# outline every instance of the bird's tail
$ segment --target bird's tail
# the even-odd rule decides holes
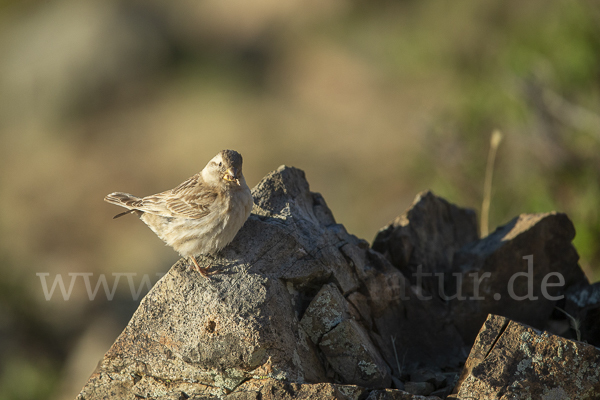
[[[142,206],[142,199],[136,196],[127,193],[119,192],[115,192],[108,195],[104,198],[105,201],[111,204],[117,205],[129,209],[113,217],[113,219],[120,217],[124,215],[138,211],[138,207]]]

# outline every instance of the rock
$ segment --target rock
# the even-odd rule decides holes
[[[428,380],[428,382],[432,383],[436,389],[442,388],[446,386],[448,383],[446,376],[442,374],[438,373],[436,373],[433,379],[434,380]]]
[[[453,393],[454,399],[493,398],[577,399],[587,399],[600,398],[600,349],[590,345],[569,340],[543,332],[501,316],[490,315],[481,329]]]
[[[596,287],[590,287],[577,264],[577,255],[571,243],[575,230],[564,214],[524,215],[485,238],[477,241],[474,214],[427,193],[421,194],[408,212],[379,234],[374,247],[350,234],[334,218],[321,195],[312,193],[302,171],[283,166],[265,177],[253,190],[255,204],[252,214],[231,244],[215,256],[199,258],[198,262],[216,272],[207,279],[191,269],[185,260],[180,260],[152,288],[78,396],[78,400],[155,398],[160,399],[365,399],[426,399],[410,392],[445,395],[452,383],[444,376],[460,369],[466,358],[465,342],[474,339],[487,311],[494,310],[535,325],[546,322],[557,300],[517,301],[503,294],[513,275],[529,266],[521,257],[532,254],[535,263],[533,295],[539,295],[544,273],[561,273],[565,281],[562,287],[548,285],[548,295],[557,297],[567,292],[566,307],[587,321],[593,321],[597,312]],[[457,388],[466,393],[474,387],[492,390],[514,384],[514,376],[501,373],[500,357],[495,352],[508,333],[520,334],[521,347],[511,350],[506,372],[515,364],[532,381],[545,381],[534,351],[559,352],[579,364],[562,364],[561,379],[590,372],[590,347],[541,333],[498,317],[487,321],[468,360]],[[452,286],[452,279],[463,279],[467,297],[481,295],[484,299],[449,299],[443,296]],[[476,290],[468,286],[471,273],[493,275]],[[441,275],[441,290],[438,277],[421,282],[413,274],[421,263],[421,272]],[[518,296],[530,286],[518,280],[515,289]],[[502,301],[488,300],[494,293],[502,293]],[[493,365],[488,363],[488,352],[496,358]],[[513,337],[506,346],[517,343]]]
[[[322,336],[330,331],[341,322],[350,318],[350,306],[337,287],[333,284],[325,284],[313,299],[309,305],[302,318],[300,324],[314,344],[318,344]]]
[[[473,211],[456,207],[429,192],[423,192],[417,196],[410,209],[377,234],[371,252],[348,243],[340,249],[354,264],[359,278],[365,283],[370,301],[370,316],[378,333],[374,338],[380,348],[393,349],[382,353],[395,376],[422,366],[456,368],[466,355],[463,351],[464,343],[452,321],[449,307],[436,295],[436,289],[431,297],[430,290],[438,278],[417,282],[415,275],[419,270],[423,273],[443,272],[451,268],[454,254],[463,245],[477,239],[477,228],[475,215]]]
[[[371,263],[380,265],[381,274],[377,275],[371,272],[373,268],[365,268],[357,262],[357,273],[367,285],[371,302],[371,312],[374,325],[379,333],[377,340],[380,348],[396,348],[395,352],[383,352],[384,356],[396,375],[419,367],[456,368],[466,355],[463,351],[464,343],[453,322],[449,306],[437,295],[440,278],[433,275],[439,273],[444,283],[453,263],[454,255],[461,247],[478,239],[476,215],[472,210],[457,207],[427,191],[417,195],[411,207],[388,226],[379,231],[373,243],[373,248],[384,257],[373,255],[355,257],[349,244],[341,249],[349,258],[368,259]],[[361,269],[370,272],[361,275]],[[416,274],[424,275],[420,280]],[[390,263],[396,268],[389,268]]]
[[[571,242],[575,233],[572,223],[564,214],[556,213],[522,215],[485,238],[477,240],[476,220],[472,211],[456,207],[428,192],[419,194],[410,209],[378,233],[372,248],[381,253],[410,280],[412,292],[411,301],[404,301],[397,308],[405,311],[405,321],[415,315],[435,315],[446,330],[441,336],[447,347],[458,349],[464,344],[472,343],[488,313],[500,313],[516,320],[541,328],[545,326],[557,301],[569,288],[588,283],[577,262],[578,256]],[[425,356],[410,356],[410,349],[418,347],[404,339],[414,334],[415,326],[428,326],[436,330],[427,320],[411,324],[412,334],[383,318],[384,323],[375,324],[382,340],[394,330],[404,342],[399,344],[401,354],[407,350],[410,371],[415,365],[414,360],[420,359],[421,366],[444,365],[442,358],[428,363]],[[407,284],[398,277],[395,286],[405,293]],[[373,319],[377,320],[378,312],[371,292]],[[396,315],[398,310],[388,311],[388,301],[383,301],[385,311]],[[420,313],[407,313],[408,308],[423,309]],[[589,326],[598,326],[598,318],[589,320]],[[451,366],[453,357],[446,353],[447,366]],[[456,339],[452,329],[458,329],[461,340]],[[391,280],[394,274],[386,271],[385,280]],[[427,343],[437,343],[435,338],[427,338]],[[413,302],[414,297],[430,301]],[[388,343],[379,342],[379,347],[386,347]],[[394,360],[385,359],[394,367]],[[463,284],[457,294],[458,283]],[[434,354],[444,354],[443,350]]]
[[[403,373],[424,366],[457,368],[467,355],[462,353],[463,342],[457,330],[450,320],[449,309],[440,299],[431,297],[423,301],[401,272],[396,268],[380,253],[350,243],[341,247],[342,252],[354,267],[357,275],[364,286],[362,294],[369,299],[367,313],[373,323],[373,330],[370,334],[385,360],[392,370],[392,374],[398,377]]]
[[[370,391],[364,388],[358,386],[334,384],[329,383],[309,384],[288,383],[279,381],[272,379],[265,379],[263,380],[251,380],[244,383],[234,392],[225,397],[225,400],[280,400],[303,399],[362,400],[362,399],[379,400],[440,400],[436,397],[431,397],[415,396],[403,391],[390,389],[376,390]]]
[[[405,391],[412,394],[426,396],[432,393],[435,389],[434,385],[428,382],[405,382],[404,387],[405,385]]]
[[[347,233],[334,219],[321,196],[310,192],[302,171],[292,168],[282,167],[264,178],[253,190],[255,201],[253,213],[231,244],[214,257],[200,257],[199,262],[217,272],[207,280],[190,269],[185,260],[180,260],[152,289],[143,300],[128,325],[110,349],[80,394],[79,399],[105,398],[116,392],[121,396],[178,397],[181,391],[190,396],[208,397],[221,396],[233,392],[246,380],[270,378],[299,384],[329,382],[327,369],[333,368],[343,383],[359,382],[370,387],[383,388],[391,385],[389,368],[381,354],[381,350],[364,327],[370,325],[353,320],[370,314],[370,299],[358,290],[365,285],[359,277],[355,265],[340,248],[350,246],[365,258],[369,244]],[[347,355],[332,339],[356,349],[351,358],[357,362],[354,372],[341,364]],[[359,306],[360,312],[345,299],[344,295],[351,296]],[[355,260],[367,266],[368,260]],[[328,342],[321,339],[328,334]]]
[[[336,373],[340,375],[343,382],[374,388],[385,388],[390,386],[391,382],[390,374],[387,366],[376,347],[371,341],[367,332],[354,320],[344,320],[332,330],[323,336],[320,342],[319,347]]]
[[[381,253],[415,285],[417,269],[420,265],[423,273],[442,273],[451,269],[454,255],[462,246],[479,239],[476,215],[473,210],[458,207],[435,195],[429,191],[425,191],[418,194],[410,208],[386,227],[380,230],[377,234],[372,245],[373,249]],[[425,287],[432,287],[426,282],[433,281],[433,287],[437,289],[437,279],[432,277],[424,280]]]
[[[427,305],[432,309],[427,315],[451,315],[450,323],[458,329],[464,343],[472,343],[481,325],[489,313],[499,313],[542,329],[558,300],[570,286],[588,282],[577,263],[578,256],[571,242],[575,234],[573,226],[566,215],[554,212],[543,214],[524,214],[514,219],[485,238],[478,240],[476,219],[473,211],[455,206],[429,192],[423,192],[418,195],[410,208],[377,234],[372,247],[381,253],[408,278],[415,291],[422,297],[434,296],[433,303],[440,298],[445,305]],[[532,280],[528,280],[530,262],[533,266]],[[561,274],[564,281],[561,286],[553,285],[560,283],[557,273]],[[532,300],[522,300],[529,293]],[[460,346],[460,342],[453,342],[454,347]],[[457,291],[460,282],[461,290]]]
[[[406,391],[414,394],[438,396],[444,398],[452,391],[454,385],[448,386],[448,380],[446,376],[440,372],[437,372],[430,369],[418,369],[410,372],[410,382],[406,382],[405,387]]]
[[[375,390],[370,392],[366,400],[439,400],[441,398],[433,396],[427,396],[415,395],[401,390],[386,389],[382,390]]]
[[[166,393],[177,392],[179,386],[195,385],[201,389],[185,392],[221,394],[234,390],[242,381],[257,375],[297,382],[328,382],[318,349],[299,326],[298,318],[321,287],[328,283],[335,284],[342,292],[355,290],[358,286],[356,275],[338,248],[345,243],[360,244],[360,240],[348,234],[333,220],[321,196],[310,192],[302,171],[293,168],[283,167],[269,175],[252,190],[256,203],[252,215],[232,243],[215,258],[201,258],[199,262],[219,272],[206,279],[191,270],[182,259],[156,284],[143,300],[128,325],[107,354],[80,394],[81,399],[101,398],[110,392],[133,393],[148,382],[160,388],[160,382],[170,381]]]
[[[430,393],[430,396],[433,396],[438,397],[444,399],[452,392],[453,386],[447,386],[447,387],[440,389],[434,391]]]
[[[300,325],[314,344],[318,344],[322,352],[334,371],[341,376],[343,382],[369,387],[384,388],[390,386],[390,378],[389,369],[383,360],[378,350],[373,344],[366,330],[351,318],[351,314],[358,316],[357,312],[350,312],[351,306],[334,284],[325,284],[313,299],[304,313]]]
[[[347,296],[347,299],[353,307],[353,309],[357,311],[359,315],[355,315],[355,319],[363,321],[368,329],[372,329],[372,320],[368,297],[357,291],[352,293]]]
[[[404,390],[404,383],[398,378],[394,376],[392,376],[392,387],[396,389],[403,390]]]
[[[442,374],[429,369],[418,369],[410,372],[410,382],[428,382],[432,384],[434,388],[438,388],[442,387],[446,385],[447,381],[446,377]]]
[[[368,391],[364,388],[357,386],[326,383],[310,384],[303,384],[282,382],[274,379],[253,379],[244,383],[234,392],[225,397],[225,400],[276,400],[299,399],[324,399],[347,400],[358,400],[363,398],[367,395]]]
[[[454,257],[453,271],[462,279],[461,297],[452,298],[452,313],[455,325],[459,330],[465,343],[472,343],[480,327],[490,313],[500,314],[510,318],[542,329],[558,301],[570,286],[588,282],[578,263],[578,255],[571,242],[575,235],[575,230],[571,222],[565,214],[553,212],[541,214],[523,214],[501,227],[484,239],[464,246]],[[449,285],[454,288],[458,287],[455,280]]]
[[[574,338],[580,337],[580,340],[587,342],[597,347],[600,347],[600,281],[592,285],[581,285],[567,292],[565,310],[575,321],[568,317],[572,329],[575,330],[573,325],[577,325],[574,334]]]

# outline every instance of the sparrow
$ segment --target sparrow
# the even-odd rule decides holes
[[[201,172],[191,177],[173,189],[142,198],[121,192],[114,192],[103,198],[106,202],[126,208],[126,211],[116,215],[113,219],[129,214],[136,214],[161,239],[183,257],[191,259],[197,271],[206,277],[209,267],[201,269],[194,256],[203,255],[214,255],[232,241],[251,213],[254,199],[242,173],[242,155],[233,150],[223,150],[210,160]]]

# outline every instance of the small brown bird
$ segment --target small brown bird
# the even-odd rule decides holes
[[[183,257],[190,258],[198,271],[205,277],[208,268],[200,268],[194,256],[204,254],[215,254],[231,242],[250,214],[253,206],[253,199],[242,172],[242,157],[238,152],[231,150],[223,150],[210,160],[201,172],[188,179],[175,188],[164,192],[142,198],[127,193],[115,192],[107,195],[104,200],[110,203],[124,207],[129,210],[115,216],[115,218],[131,213],[137,214],[143,222],[151,228],[154,233]]]

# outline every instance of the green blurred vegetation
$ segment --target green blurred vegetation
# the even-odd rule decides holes
[[[6,365],[5,371],[0,377],[0,386],[3,390],[0,394],[0,399],[5,400],[21,400],[46,398],[55,391],[59,378],[59,374],[60,370],[55,366],[48,365],[48,360],[41,360],[37,359],[33,362],[19,355],[17,356],[4,359],[2,363]]]
[[[3,294],[0,298],[0,399],[73,398],[115,335],[113,329],[94,336],[107,318],[114,320],[117,334],[127,321],[136,302],[127,301],[126,286],[114,302],[90,302],[81,288],[76,288],[71,301],[44,301],[35,272],[63,273],[164,272],[178,257],[135,218],[110,220],[116,210],[100,200],[115,189],[145,195],[171,188],[202,168],[222,148],[235,148],[243,154],[245,175],[251,186],[282,163],[305,169],[312,190],[322,192],[339,223],[358,236],[371,240],[379,228],[406,209],[419,191],[429,189],[456,204],[480,210],[490,135],[495,128],[505,133],[496,162],[490,220],[492,229],[521,213],[560,211],[568,213],[578,232],[574,242],[590,281],[600,280],[600,7],[596,1],[492,1],[482,2],[392,1],[356,2],[340,0],[326,3],[181,1],[0,2],[0,264]]]

